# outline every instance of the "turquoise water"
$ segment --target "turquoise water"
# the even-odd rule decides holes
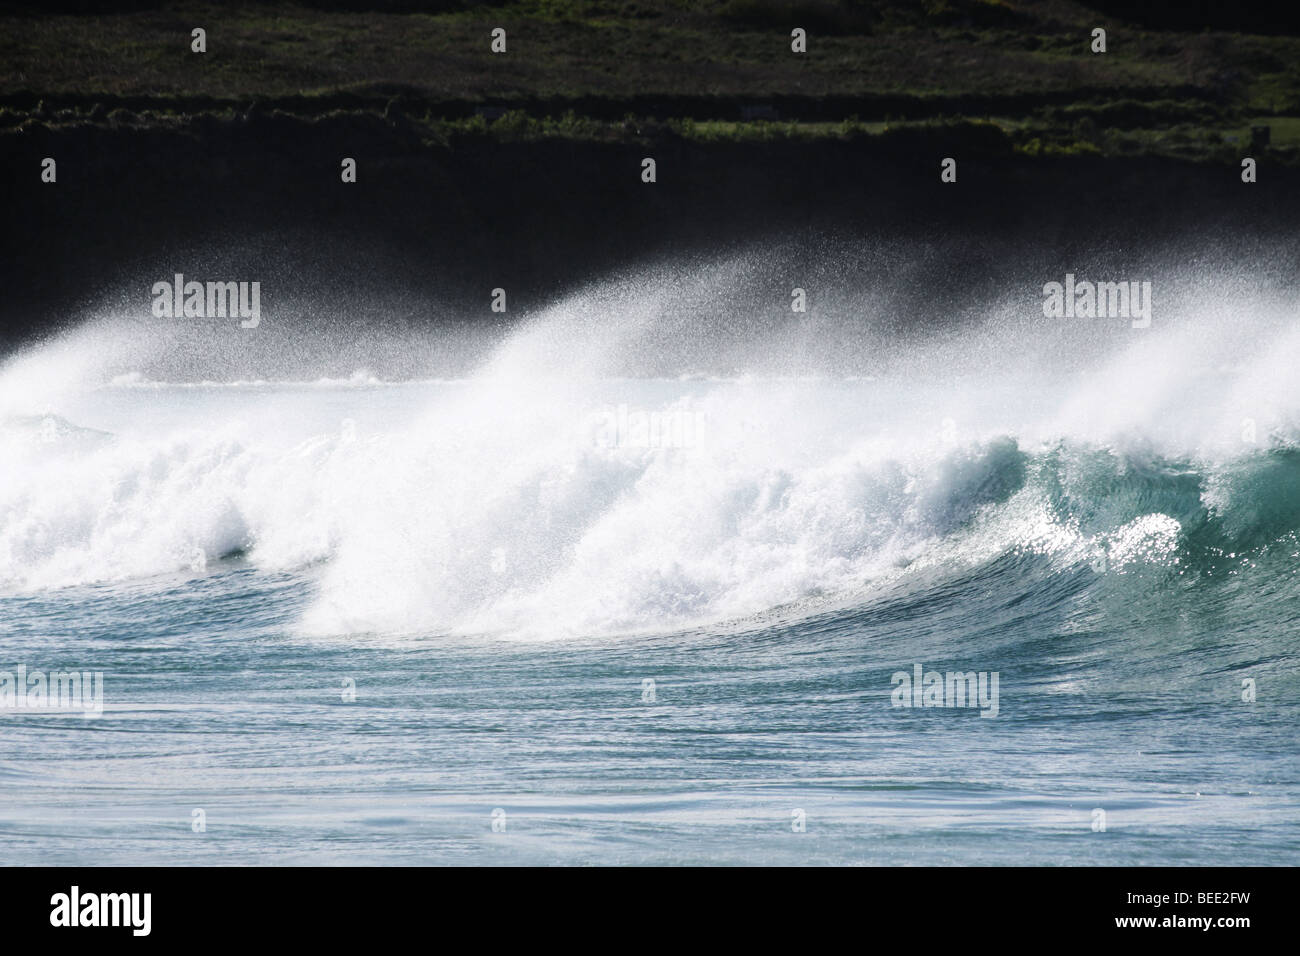
[[[1296,333],[1266,339],[1232,367],[1197,361],[1154,336],[1090,358],[1079,374],[986,372],[939,362],[932,374],[628,377],[591,365],[591,351],[559,349],[547,327],[504,340],[475,375],[388,383],[369,373],[282,383],[201,376],[165,384],[140,363],[102,365],[94,337],[29,351],[0,369],[0,670],[103,672],[102,714],[0,706],[0,841],[11,864],[405,863],[1294,864],[1300,856],[1300,657],[1297,653],[1300,462],[1292,409]],[[976,706],[931,706],[895,689],[916,670],[997,675],[996,697]],[[1158,342],[1164,372],[1145,360]]]
[[[58,599],[5,599],[4,657],[68,662],[107,673],[103,716],[6,716],[1,826],[9,860],[21,863],[543,863],[547,862],[1293,864],[1299,844],[1294,657],[1228,605],[1199,620],[1152,622],[1137,630],[1077,610],[1101,585],[1082,571],[1056,581],[1048,599],[1026,602],[1006,586],[1031,572],[1006,560],[956,582],[875,606],[756,629],[569,645],[415,640],[402,647],[298,641],[288,636],[309,581],[235,565],[192,582],[79,590]],[[896,709],[890,706],[890,673],[913,657],[925,662],[988,661],[1001,667],[1000,715],[982,720],[977,711]],[[1281,703],[1239,702],[1236,675],[1250,672],[1265,689],[1289,687]],[[193,809],[206,811],[206,833],[191,831]],[[1107,831],[1093,832],[1093,809],[1106,809]],[[356,680],[356,702],[343,702],[344,677]],[[805,811],[805,833],[790,829],[796,808]],[[505,832],[491,831],[496,808],[506,812]],[[655,702],[642,699],[645,678],[655,680]],[[975,606],[982,622],[962,627]]]

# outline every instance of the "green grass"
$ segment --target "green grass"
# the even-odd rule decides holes
[[[1087,17],[1075,23],[1013,15],[1014,33],[978,11],[1032,9],[1026,5],[985,2],[875,5],[884,13],[869,18],[856,6],[822,0],[788,3],[751,0],[690,4],[653,0],[633,4],[529,1],[441,14],[340,13],[289,7],[192,4],[115,16],[0,17],[0,94],[19,92],[194,96],[236,99],[400,87],[431,99],[492,97],[514,92],[546,97],[669,95],[745,97],[908,94],[1009,96],[1059,93],[1086,87],[1119,98],[1127,91],[1195,86],[1216,97],[1227,82],[1215,68],[1257,61],[1276,71],[1246,78],[1242,96],[1289,105],[1299,89],[1300,41],[1293,38],[1171,36],[1112,29],[1110,53],[1098,56],[1087,51]],[[808,54],[790,53],[789,28],[801,24],[810,31]],[[491,55],[488,31],[497,25],[508,29],[509,53]],[[196,25],[208,30],[208,53],[189,53],[189,30]],[[975,26],[954,26],[955,10],[966,12]],[[851,32],[850,26],[870,22],[870,32]],[[1076,5],[1056,4],[1056,18]]]
[[[0,17],[0,104],[11,108],[3,127],[20,126],[36,99],[47,103],[42,123],[85,121],[81,113],[51,117],[50,112],[102,102],[105,112],[124,106],[143,124],[182,124],[189,115],[245,109],[251,101],[309,118],[341,109],[382,114],[394,99],[433,141],[472,135],[531,140],[558,138],[608,140],[667,135],[702,141],[820,140],[880,136],[934,124],[995,123],[1025,155],[1131,154],[1137,151],[1214,159],[1259,116],[1269,116],[1278,155],[1300,148],[1300,38],[1139,30],[1107,18],[1109,53],[1092,55],[1087,40],[1100,15],[1074,0],[865,0],[515,0],[433,14],[338,12],[254,4],[175,4],[124,15]],[[797,24],[809,30],[809,53],[791,54],[788,30]],[[497,25],[508,29],[509,53],[491,55],[488,32]],[[496,122],[469,114],[485,102],[512,110]],[[190,53],[190,29],[206,28],[209,53]],[[774,117],[745,120],[743,108],[772,104]]]

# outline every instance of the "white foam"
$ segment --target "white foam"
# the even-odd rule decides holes
[[[1212,459],[1256,453],[1242,438],[1242,418],[1254,417],[1261,444],[1273,433],[1294,437],[1300,338],[1275,303],[1259,302],[1247,314],[1192,308],[1157,316],[1151,330],[1114,329],[1059,362],[1061,329],[994,310],[988,323],[897,344],[850,375],[839,352],[819,362],[815,340],[789,362],[790,330],[764,325],[719,333],[706,315],[688,321],[667,305],[679,277],[651,275],[562,301],[514,331],[484,363],[456,378],[391,389],[362,365],[354,375],[300,377],[297,386],[234,373],[223,383],[194,355],[195,381],[164,384],[141,372],[159,344],[123,346],[119,326],[90,326],[0,368],[0,588],[31,590],[152,575],[207,573],[216,557],[242,548],[259,568],[319,568],[316,598],[300,625],[310,633],[504,634],[542,638],[680,628],[755,614],[799,602],[845,599],[920,568],[983,562],[1016,547],[1085,561],[1093,543],[1053,519],[1035,491],[998,495],[995,486],[1020,457],[1065,441]],[[1108,533],[1114,560],[1166,560],[1179,535],[1175,519],[1154,513]],[[655,431],[608,436],[619,411],[701,426],[684,448]],[[69,428],[47,442],[39,431],[50,414],[62,415]],[[694,321],[704,324],[702,345],[682,341]],[[678,369],[666,368],[659,347],[671,350]],[[716,367],[721,348],[732,368]]]

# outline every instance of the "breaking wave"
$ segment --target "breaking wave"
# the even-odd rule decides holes
[[[1295,574],[1300,511],[1300,451],[1294,369],[1300,366],[1300,334],[1286,318],[1289,305],[1261,300],[1228,323],[1222,310],[1177,306],[1146,329],[1064,327],[994,302],[981,320],[922,335],[874,335],[868,308],[839,305],[806,319],[708,323],[726,330],[683,345],[694,320],[673,305],[682,277],[655,275],[576,295],[509,329],[460,375],[387,381],[380,372],[322,367],[289,381],[200,369],[186,382],[159,366],[163,346],[125,348],[120,320],[95,322],[0,365],[0,590],[22,593],[244,567],[301,573],[306,605],[299,627],[308,633],[504,634],[547,637],[686,629],[884,599],[1004,561],[1016,561],[1024,600],[1057,575],[1153,576],[1203,588],[1252,566],[1287,579]]]

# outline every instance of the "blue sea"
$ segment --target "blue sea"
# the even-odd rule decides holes
[[[1100,320],[1074,340],[1001,319],[922,339],[855,334],[839,319],[704,344],[694,361],[654,308],[564,303],[463,349],[460,369],[411,375],[409,357],[443,345],[374,331],[340,350],[296,328],[297,349],[240,350],[252,332],[157,335],[146,320],[87,320],[0,363],[0,673],[0,821],[0,847],[8,864],[403,864],[1294,865],[1300,858],[1300,527],[1299,328],[1283,315],[1242,322],[1188,313],[1141,330]],[[102,674],[102,699],[64,708],[30,697],[34,672]],[[401,375],[364,362],[378,351],[409,361]]]

